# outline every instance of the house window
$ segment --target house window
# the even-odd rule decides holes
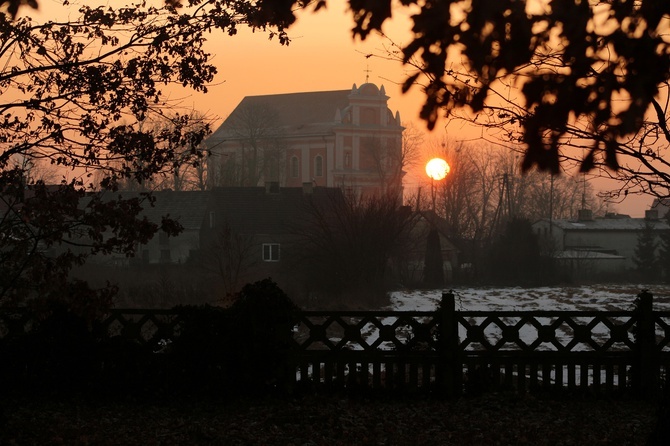
[[[264,244],[262,246],[263,254],[262,252],[263,257],[263,261],[268,262],[275,262],[279,261],[280,257],[280,244],[272,243]]]
[[[344,153],[344,167],[347,168],[351,168],[351,152],[348,151]]]
[[[214,211],[210,211],[209,216],[209,229],[214,228],[215,222],[215,213]]]
[[[159,245],[169,245],[169,237],[167,233],[163,231],[160,231],[159,234]]]
[[[295,156],[291,158],[291,163],[290,167],[291,175],[292,178],[297,178],[299,175],[299,162],[298,158]]]
[[[320,156],[316,156],[315,161],[315,176],[319,177],[323,176],[323,160],[322,156],[318,155]]]

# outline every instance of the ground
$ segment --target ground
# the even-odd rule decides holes
[[[670,439],[658,435],[655,442],[647,442],[656,431],[658,403],[653,401],[616,400],[581,397],[571,399],[509,394],[491,394],[448,401],[425,398],[391,399],[367,399],[354,395],[331,394],[277,399],[248,399],[222,402],[198,401],[157,402],[132,399],[111,402],[99,399],[88,400],[84,397],[7,399],[0,396],[0,445],[97,445],[165,445],[297,445],[487,445],[670,445]],[[590,287],[526,289],[456,289],[457,303],[463,309],[629,309],[643,285],[625,287]],[[440,299],[441,291],[430,292],[394,293],[391,307],[399,310],[434,309]],[[670,288],[653,288],[656,309],[667,309],[670,305]],[[662,425],[670,427],[670,423],[664,416]]]
[[[86,403],[80,399],[1,403],[4,413],[0,428],[0,445],[143,445],[297,445],[521,445],[646,445],[656,423],[656,405],[648,402],[587,399],[565,400],[506,394],[492,394],[453,401],[422,399],[391,400],[385,399],[364,399],[336,395],[283,399],[243,400],[224,402],[175,402],[158,404],[135,401],[107,403]]]

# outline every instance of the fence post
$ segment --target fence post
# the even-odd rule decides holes
[[[638,352],[638,372],[637,379],[634,383],[642,396],[647,397],[654,395],[657,390],[656,345],[655,327],[653,309],[653,295],[644,289],[638,296],[637,305],[638,318],[636,330],[636,341]]]
[[[441,307],[440,334],[440,359],[441,379],[440,383],[442,393],[448,397],[459,396],[462,391],[462,366],[458,349],[459,342],[458,331],[458,327],[455,308],[455,297],[452,291],[442,293]]]

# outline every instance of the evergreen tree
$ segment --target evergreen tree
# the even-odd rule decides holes
[[[551,277],[542,277],[544,261],[540,253],[539,243],[529,221],[525,219],[514,219],[507,224],[504,232],[498,239],[494,241],[488,252],[487,264],[488,268],[487,278],[496,284],[513,285],[521,285],[536,284]]]
[[[666,230],[661,233],[660,238],[660,245],[658,257],[658,265],[659,271],[666,282],[670,282],[670,230]]]
[[[658,264],[656,256],[656,251],[657,245],[655,239],[654,225],[649,221],[645,221],[645,224],[637,239],[637,243],[634,252],[633,260],[635,264],[635,269],[641,280],[652,280],[657,278],[658,268]]]
[[[432,228],[428,234],[427,239],[424,267],[424,285],[429,288],[441,288],[444,284],[444,278],[443,263],[439,233],[435,228]]]

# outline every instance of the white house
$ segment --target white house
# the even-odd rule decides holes
[[[640,235],[647,225],[651,225],[657,236],[657,243],[660,244],[660,234],[670,229],[666,220],[659,219],[657,210],[648,210],[644,218],[632,218],[626,215],[609,214],[601,218],[594,218],[590,210],[580,210],[577,219],[539,220],[533,224],[533,230],[540,238],[542,244],[559,262],[580,276],[587,277],[593,274],[614,274],[635,268],[634,253]]]

